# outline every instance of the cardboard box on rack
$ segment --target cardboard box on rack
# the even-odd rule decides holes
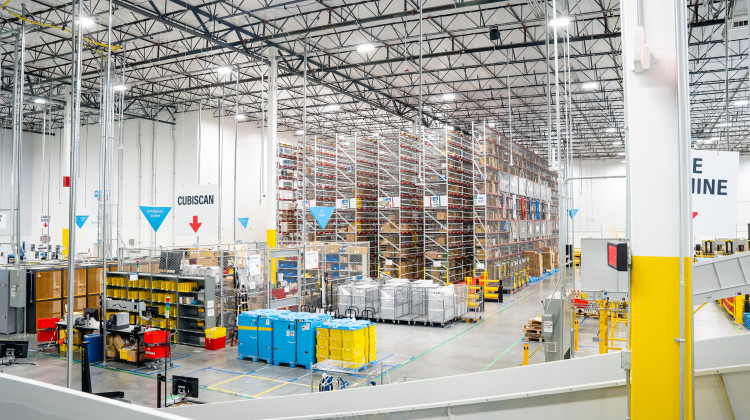
[[[551,252],[543,252],[542,254],[541,252],[542,258],[543,268],[549,270],[555,269],[554,268],[554,254]]]
[[[543,268],[542,261],[540,260],[533,262],[529,259],[529,276],[536,277],[540,277],[542,276],[544,272]]]

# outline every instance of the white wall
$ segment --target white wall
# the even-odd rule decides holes
[[[572,192],[573,202],[571,207],[579,210],[573,220],[573,226],[575,234],[575,247],[580,247],[580,238],[623,237],[625,232],[626,209],[625,205],[626,197],[626,183],[624,178],[612,178],[612,179],[578,180],[572,181]],[[625,164],[619,160],[574,160],[571,169],[571,177],[608,176],[625,175]]]
[[[172,211],[167,217],[154,238],[152,229],[139,210],[139,205],[173,206],[173,172],[176,185],[195,185],[197,181],[197,168],[198,112],[177,114],[175,125],[139,120],[129,120],[124,123],[123,137],[122,221],[120,239],[127,245],[132,238],[134,246],[192,245],[196,239],[192,237],[173,237]],[[244,241],[265,241],[268,199],[260,200],[261,131],[254,123],[239,123],[237,171],[237,217],[250,217],[246,230],[233,217],[234,144],[235,132],[234,117],[225,117],[223,123],[224,145],[222,204],[222,243],[231,243],[234,223],[237,227],[237,239]],[[93,193],[99,189],[99,160],[100,125],[81,127],[80,162],[76,215],[90,215],[82,229],[76,229],[76,252],[95,253],[98,236],[98,202]],[[29,243],[39,243],[42,232],[39,215],[46,212],[47,193],[46,178],[42,179],[42,169],[48,166],[42,160],[42,135],[25,133],[24,138],[24,171],[22,195],[22,239]],[[62,188],[60,166],[63,162],[60,131],[47,137],[51,148],[50,170],[49,211],[51,217],[50,236],[52,245],[62,244],[62,229],[68,227],[68,188]],[[203,111],[200,158],[201,183],[218,183],[218,119],[212,117],[211,111]],[[10,183],[12,139],[10,133],[0,132],[0,210],[10,208]],[[112,200],[117,201],[117,150],[114,151],[112,165]],[[8,252],[9,248],[1,243],[10,242],[10,231],[0,231],[0,252]],[[279,142],[296,143],[296,139],[291,135],[279,133]],[[156,127],[155,170],[151,158],[154,125]],[[200,237],[202,244],[218,244],[218,238]],[[156,200],[152,199],[152,183],[155,172]],[[114,213],[109,216],[114,223],[117,217]],[[173,152],[177,161],[173,166]]]
[[[573,181],[573,207],[579,209],[579,213],[574,217],[575,246],[580,247],[580,238],[591,238],[612,237],[616,234],[620,237],[625,237],[626,201],[625,178],[616,179],[582,180]],[[740,156],[737,220],[737,238],[748,238],[747,225],[750,221],[750,156]],[[574,160],[572,167],[573,176],[588,176],[625,175],[625,164],[620,160]],[[654,209],[654,217],[658,217],[658,209]],[[637,203],[642,206],[649,203]]]

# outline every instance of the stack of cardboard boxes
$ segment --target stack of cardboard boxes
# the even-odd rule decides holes
[[[543,266],[542,255],[534,251],[524,251],[524,257],[528,259],[528,264],[529,270],[528,275],[534,277],[541,277],[543,274]]]

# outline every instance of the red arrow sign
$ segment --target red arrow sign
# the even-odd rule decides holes
[[[202,223],[198,223],[198,216],[193,216],[193,220],[191,224],[190,222],[189,224],[194,231],[196,234],[197,232],[197,230],[201,227]]]
[[[43,227],[44,226],[46,228],[48,226],[47,223],[44,223]]]

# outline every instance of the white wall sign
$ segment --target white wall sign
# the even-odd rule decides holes
[[[305,254],[305,269],[317,269],[319,266],[319,252],[317,251],[306,251]]]
[[[49,215],[40,215],[40,224],[42,228],[48,228],[51,219]]]
[[[192,185],[175,188],[175,207],[174,211],[175,219],[175,234],[182,236],[218,236],[218,209],[219,201],[217,185]]]
[[[474,205],[477,206],[486,206],[486,194],[475,194],[474,197]]]
[[[400,197],[379,197],[378,200],[379,207],[384,208],[400,208]]]
[[[249,275],[261,275],[261,259],[260,255],[250,255],[248,258],[248,271]]]
[[[695,235],[700,235],[732,238],[736,236],[739,159],[739,152],[707,151],[693,150],[691,165],[691,189],[693,217],[693,230]]]
[[[8,213],[6,212],[0,212],[0,230],[6,230],[8,227]]]

